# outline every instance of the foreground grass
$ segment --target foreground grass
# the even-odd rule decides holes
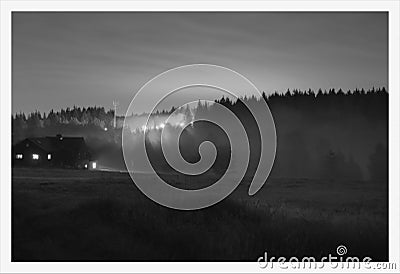
[[[313,202],[312,191],[307,190],[310,183],[304,182],[285,184],[281,182],[275,187],[268,188],[256,198],[248,198],[240,188],[227,199],[212,207],[201,210],[186,212],[168,209],[158,205],[148,199],[135,188],[126,174],[112,173],[54,170],[50,172],[45,170],[27,170],[19,169],[13,171],[13,185],[12,260],[20,261],[254,261],[266,251],[272,256],[315,256],[317,259],[330,253],[335,255],[336,246],[343,244],[347,246],[349,256],[371,257],[375,260],[387,260],[388,256],[387,222],[385,216],[385,202],[382,196],[374,195],[374,191],[363,189],[362,196],[371,196],[371,200],[364,206],[365,201],[358,204],[354,202],[357,197],[353,194],[347,204],[339,197],[331,194],[332,198],[321,205],[320,194],[317,189]],[[279,193],[285,189],[288,199],[268,199],[271,193]],[[344,197],[351,191],[351,187],[342,190]],[[339,207],[334,207],[335,200],[341,202]],[[298,197],[297,202],[292,197]]]

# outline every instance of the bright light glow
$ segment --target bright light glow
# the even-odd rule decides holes
[[[37,154],[32,154],[32,159],[34,160],[38,160],[39,159],[39,155]]]
[[[145,132],[148,131],[155,129],[157,130],[165,128],[166,124],[167,123],[161,123],[158,125],[148,126],[144,125],[137,129],[140,131],[140,130]],[[182,123],[182,127],[184,124],[185,123]]]
[[[47,159],[50,160],[51,160],[52,155],[51,154],[47,154]]]
[[[88,168],[88,164],[86,164],[84,166],[86,170]]]
[[[104,131],[107,131],[109,129],[106,127],[105,126]]]
[[[95,169],[96,169],[97,165],[97,163],[95,162],[92,163],[92,168]]]
[[[23,154],[16,154],[16,159],[23,159]]]
[[[185,124],[182,122],[178,125],[180,125],[180,127],[184,127]]]

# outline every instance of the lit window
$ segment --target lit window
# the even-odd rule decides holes
[[[51,160],[52,155],[51,154],[47,154],[47,159],[50,160]]]
[[[16,154],[16,159],[23,159],[23,154]]]
[[[96,162],[93,162],[92,164],[92,168],[95,169],[96,169],[97,165]]]
[[[32,159],[34,160],[38,160],[39,159],[39,155],[37,154],[32,154]]]

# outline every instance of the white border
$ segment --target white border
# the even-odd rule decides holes
[[[1,181],[0,185],[1,209],[1,228],[0,249],[1,259],[0,268],[1,272],[96,272],[100,273],[109,272],[167,272],[171,273],[194,272],[230,272],[234,273],[255,272],[267,272],[268,269],[260,269],[256,263],[19,263],[11,262],[11,167],[11,118],[11,11],[18,11],[389,11],[389,17],[389,110],[389,164],[390,168],[389,201],[389,230],[390,244],[389,253],[391,262],[397,262],[397,272],[400,266],[400,239],[399,234],[400,226],[400,220],[399,155],[400,150],[399,143],[400,138],[399,131],[400,119],[399,104],[400,100],[399,79],[400,72],[399,67],[399,12],[400,6],[398,1],[270,1],[266,2],[256,1],[202,1],[138,1],[134,2],[122,1],[4,1],[0,2],[1,34],[1,109]],[[340,269],[325,268],[323,269],[312,269],[308,272],[340,272]],[[284,270],[274,267],[273,272],[304,272],[304,269],[296,270],[292,269]],[[345,269],[346,272],[372,272],[372,270],[363,269],[359,270]]]

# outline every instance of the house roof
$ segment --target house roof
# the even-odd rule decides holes
[[[60,135],[56,135],[58,136],[36,137],[24,139],[33,143],[45,151],[49,152],[53,152],[63,150],[74,151],[78,151],[86,147],[86,145],[83,137],[64,137]]]

